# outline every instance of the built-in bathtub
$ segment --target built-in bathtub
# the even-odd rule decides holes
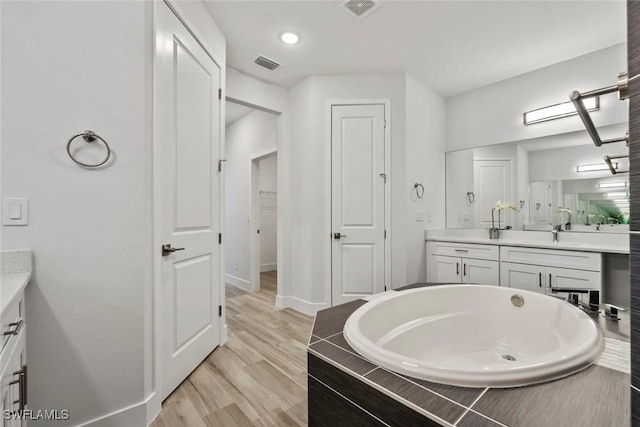
[[[578,308],[556,298],[522,290],[492,286],[470,285],[444,285],[389,293],[379,297],[357,309],[348,319],[344,327],[344,338],[359,354],[373,362],[398,373],[433,382],[466,387],[515,387],[548,381],[566,376],[584,369],[596,361],[603,351],[604,343],[601,331],[590,318]]]

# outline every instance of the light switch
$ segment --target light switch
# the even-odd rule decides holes
[[[22,208],[20,204],[17,204],[13,203],[11,204],[10,205],[10,219],[13,220],[18,220],[22,218]]]
[[[28,199],[24,198],[2,198],[3,214],[3,225],[11,226],[16,225],[28,225]]]
[[[424,221],[424,212],[421,210],[416,210],[416,221]]]

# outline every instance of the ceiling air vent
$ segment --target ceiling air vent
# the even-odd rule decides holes
[[[272,70],[273,70],[280,66],[281,64],[273,60],[260,55],[254,62],[259,65],[267,69]]]
[[[371,14],[375,10],[380,7],[380,2],[376,0],[345,0],[341,5],[349,14],[356,18],[360,20]]]

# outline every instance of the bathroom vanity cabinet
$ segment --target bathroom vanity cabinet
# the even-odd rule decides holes
[[[29,274],[6,277],[2,276],[3,296],[3,302],[0,315],[0,322],[2,334],[2,340],[0,346],[0,427],[26,427],[26,420],[4,418],[5,411],[19,411],[25,409],[27,397],[26,338],[26,331],[24,297],[24,288],[29,280]]]
[[[490,285],[497,285],[499,281],[499,254],[498,247],[489,245],[465,244],[432,241],[427,243],[428,260],[427,277],[428,282],[443,283],[470,283]]]
[[[551,293],[551,288],[602,290],[602,253],[542,249],[521,247],[510,247],[502,246],[500,250],[500,285],[542,293]]]
[[[438,283],[468,283],[503,286],[543,293],[551,293],[551,288],[602,290],[603,253],[538,248],[513,245],[463,243],[444,241],[427,241],[427,281]]]

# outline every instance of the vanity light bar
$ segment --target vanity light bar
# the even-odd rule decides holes
[[[523,113],[523,121],[524,125],[528,125],[575,115],[578,114],[572,102],[570,101],[541,108]],[[599,97],[596,97],[584,99],[583,101],[588,111],[594,111],[599,110]]]
[[[627,182],[609,182],[607,183],[600,183],[598,184],[598,188],[618,188],[627,187]]]
[[[608,164],[604,163],[599,164],[583,165],[578,165],[577,168],[577,172],[605,171],[609,169]],[[618,168],[618,163],[616,162],[612,162],[612,167],[617,170]]]
[[[626,192],[613,192],[609,193],[605,193],[605,196],[608,198],[618,198],[627,197],[630,195]]]

